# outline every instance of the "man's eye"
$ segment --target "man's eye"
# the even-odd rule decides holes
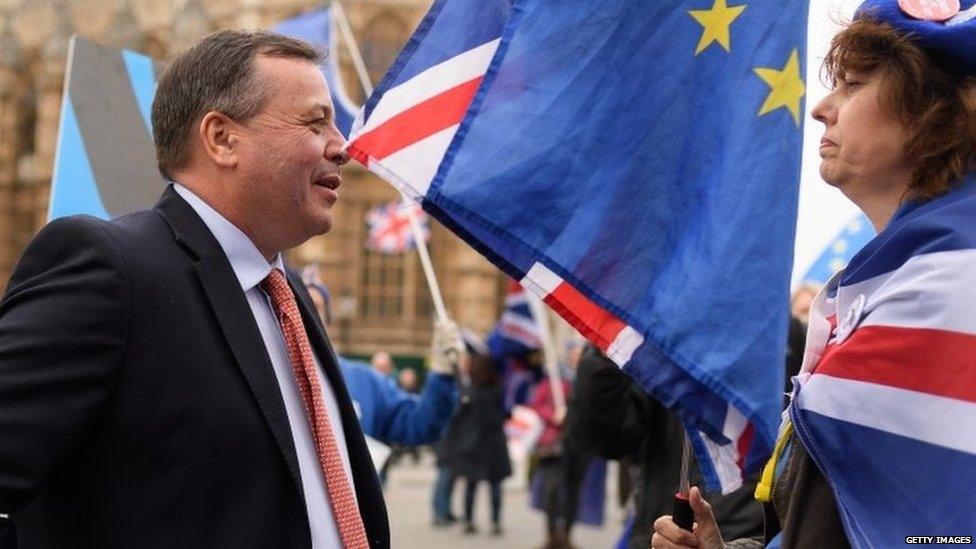
[[[318,119],[312,121],[308,123],[309,128],[316,134],[322,133],[327,127],[328,123],[325,119]]]

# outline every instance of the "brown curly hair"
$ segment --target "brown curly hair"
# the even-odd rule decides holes
[[[976,168],[976,77],[957,72],[945,58],[918,45],[912,36],[867,16],[859,18],[834,37],[824,61],[822,75],[828,84],[833,85],[849,71],[865,74],[880,72],[883,78],[882,105],[909,129],[910,137],[906,145],[905,154],[917,160],[918,166],[910,184],[909,193],[914,198],[928,200],[947,192],[968,173]]]

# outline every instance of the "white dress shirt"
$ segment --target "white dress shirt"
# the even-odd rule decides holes
[[[284,264],[279,253],[270,264],[262,255],[249,237],[191,191],[175,182],[174,189],[194,209],[217,240],[228,259],[246,297],[268,352],[283,399],[297,455],[311,533],[313,549],[341,548],[341,542],[306,413],[304,404],[295,379],[283,334],[272,307],[270,299],[258,286],[274,267],[284,272]],[[312,350],[327,412],[350,486],[355,490],[339,409],[334,390],[322,370],[320,360]]]

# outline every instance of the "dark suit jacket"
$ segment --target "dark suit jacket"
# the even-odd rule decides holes
[[[230,264],[215,238],[188,204],[169,187],[155,208],[107,222],[84,216],[53,221],[30,244],[16,268],[0,308],[0,513],[10,513],[20,548],[224,548],[310,548],[311,542],[296,453],[279,387],[259,330]],[[388,521],[381,491],[362,433],[332,350],[301,282],[289,275],[309,337],[338,399],[360,509],[372,547],[389,547]]]

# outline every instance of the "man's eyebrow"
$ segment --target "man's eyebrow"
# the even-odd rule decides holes
[[[313,107],[309,109],[308,113],[312,116],[317,118],[320,116],[327,119],[331,119],[333,114],[332,109],[329,105],[323,104],[318,104]]]

